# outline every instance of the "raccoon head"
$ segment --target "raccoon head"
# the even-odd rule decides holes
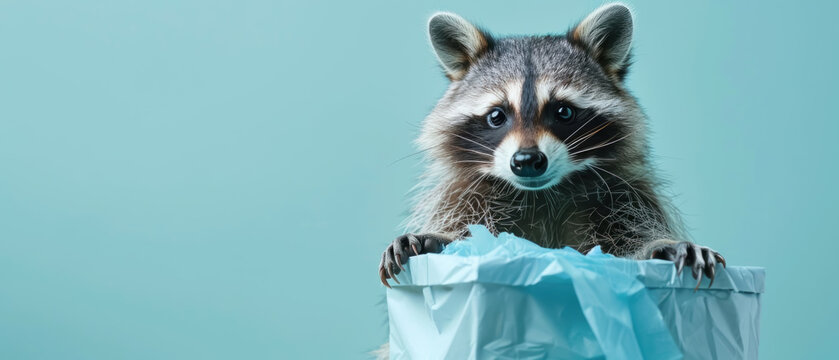
[[[448,90],[425,121],[418,143],[429,151],[433,162],[458,176],[500,180],[524,190],[540,190],[555,186],[572,174],[598,163],[643,157],[645,147],[643,136],[644,117],[635,99],[625,90],[623,82],[629,63],[633,19],[628,7],[611,3],[596,10],[564,35],[496,38],[455,14],[439,13],[432,16],[428,25],[431,44],[446,75],[451,81]]]

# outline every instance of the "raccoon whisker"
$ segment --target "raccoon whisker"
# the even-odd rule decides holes
[[[566,144],[566,150],[570,152],[571,151],[572,151],[577,147],[595,135],[596,134],[591,132],[580,137],[575,139],[570,143]]]
[[[395,164],[400,161],[402,161],[411,157],[421,154],[434,148],[439,146],[441,145],[436,145],[438,146],[433,146],[428,148],[419,150],[415,152],[395,160],[387,165],[385,166],[389,167]]]
[[[436,126],[431,124],[424,125],[434,130],[442,135],[451,135],[470,142],[483,147],[491,151],[495,150],[484,144],[480,143],[472,139],[465,137],[459,133],[454,131],[451,129],[440,126]],[[475,134],[468,132],[463,132],[468,136],[475,136]]]
[[[493,163],[489,161],[473,160],[458,160],[460,161],[451,162],[452,164],[471,163],[489,165],[493,165]]]
[[[594,150],[608,146],[623,140],[629,137],[633,133],[630,133],[615,140],[616,135],[602,143],[595,146],[580,150],[569,154],[569,158],[585,152]]]
[[[470,152],[481,155],[481,156],[485,156],[489,158],[492,158],[492,154],[485,153],[477,150],[471,149],[456,146],[453,148],[460,150]]]
[[[570,151],[584,142],[609,125],[614,123],[610,121],[605,123],[597,128],[590,131],[586,134],[574,140],[566,146],[567,146]]]
[[[576,151],[570,152],[568,156],[573,159],[574,157],[575,156],[588,151],[592,151],[606,146],[610,145],[609,141],[610,141],[616,137],[613,137],[604,142],[588,148]]]
[[[455,132],[450,132],[449,134],[457,137],[475,144],[487,149],[488,150],[494,153],[494,149],[486,145],[472,139],[470,139],[459,134],[453,133]]]
[[[573,137],[576,133],[582,129],[597,117],[595,116],[591,116],[588,120],[576,129],[561,142],[566,143],[567,143],[567,141]]]
[[[408,121],[404,121],[405,124],[414,128],[418,130],[422,130],[422,124],[419,124]]]

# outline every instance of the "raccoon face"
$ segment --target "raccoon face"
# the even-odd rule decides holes
[[[518,37],[494,39],[487,33],[454,14],[438,13],[429,20],[429,30],[431,43],[448,78],[452,81],[447,92],[426,120],[419,141],[421,147],[428,148],[434,162],[468,178],[501,179],[522,190],[541,190],[557,185],[570,174],[618,158],[627,158],[644,151],[643,137],[639,133],[644,124],[643,115],[635,100],[623,87],[623,79],[627,70],[632,32],[632,15],[624,5],[613,4],[600,7],[564,36]]]

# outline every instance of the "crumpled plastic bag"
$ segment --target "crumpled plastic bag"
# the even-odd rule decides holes
[[[484,226],[470,226],[471,238],[449,244],[441,254],[431,254],[411,257],[405,271],[397,276],[400,283],[387,291],[390,332],[390,357],[396,359],[757,359],[760,301],[760,295],[764,290],[764,269],[751,267],[717,267],[715,281],[709,290],[707,277],[698,291],[694,292],[696,282],[686,270],[678,277],[672,262],[659,260],[635,261],[604,254],[597,247],[585,256],[570,248],[547,249],[507,233],[494,237]]]

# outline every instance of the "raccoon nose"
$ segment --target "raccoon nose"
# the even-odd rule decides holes
[[[546,170],[548,161],[546,155],[536,148],[529,148],[525,149],[521,149],[512,156],[511,163],[511,168],[513,173],[518,176],[525,177],[535,177],[544,174]]]

